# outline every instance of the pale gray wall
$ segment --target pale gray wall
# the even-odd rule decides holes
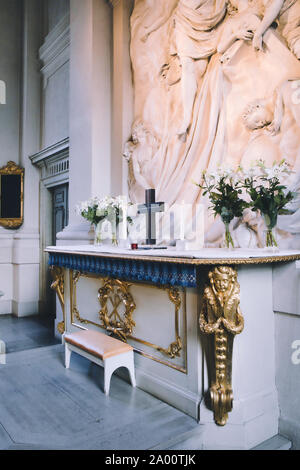
[[[7,101],[6,105],[0,105],[0,166],[4,165],[9,160],[19,163],[20,117],[20,85],[21,63],[21,32],[22,10],[22,1],[18,0],[0,0],[0,79],[6,81],[7,93]]]
[[[279,397],[280,417],[279,432],[289,438],[293,443],[293,448],[300,450],[300,364],[297,365],[292,363],[292,355],[295,349],[292,349],[292,345],[295,340],[300,340],[300,316],[277,313],[275,314],[276,340],[276,381]]]
[[[58,63],[56,68],[53,69],[43,93],[43,130],[42,147],[46,148],[68,137],[69,131],[69,60],[62,64]],[[45,14],[48,25],[46,29],[45,39],[47,42],[47,35],[51,30],[53,35],[50,35],[54,41],[56,40],[55,27],[69,12],[70,4],[69,0],[46,0],[46,9]],[[62,33],[59,28],[58,36]]]
[[[61,67],[49,78],[47,87],[44,94],[44,123],[43,146],[45,148],[58,142],[68,137],[69,135],[69,61]]]

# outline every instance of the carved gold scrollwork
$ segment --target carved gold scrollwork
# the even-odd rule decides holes
[[[65,317],[64,296],[64,269],[60,267],[52,266],[51,265],[50,270],[53,280],[53,281],[51,285],[51,289],[55,290],[59,300],[62,309],[63,315],[63,321],[61,322],[57,325],[57,329],[60,334],[64,334],[65,330]]]
[[[101,308],[99,312],[100,323],[81,317],[77,304],[76,284],[81,277],[96,277],[87,274],[83,274],[77,271],[70,271],[71,300],[71,323],[74,324],[74,319],[78,320],[81,324],[91,325],[102,328],[117,335],[124,341],[131,339],[146,346],[150,347],[162,353],[172,359],[181,356],[181,352],[183,348],[183,343],[179,333],[179,324],[180,310],[182,302],[180,289],[176,287],[169,288],[157,286],[149,286],[167,291],[169,299],[175,307],[175,341],[165,348],[134,336],[134,328],[136,325],[133,317],[136,307],[132,294],[130,292],[131,283],[109,278],[100,278],[102,282],[102,286],[98,291],[98,298]],[[144,352],[137,349],[141,354],[163,363],[161,360],[149,355]],[[170,366],[184,372],[187,370],[175,365]],[[120,311],[123,307],[123,312]]]
[[[168,293],[170,301],[175,304],[175,329],[176,341],[170,344],[170,346],[166,349],[160,347],[156,347],[158,351],[168,355],[173,359],[176,357],[180,357],[180,353],[182,349],[182,341],[179,335],[179,326],[178,322],[179,316],[179,312],[181,305],[181,299],[180,292],[178,288],[173,287],[168,289]]]
[[[101,326],[119,336],[126,341],[128,337],[132,335],[133,330],[135,323],[132,316],[136,308],[136,305],[131,294],[129,289],[131,284],[129,283],[114,279],[105,279],[102,287],[98,291],[98,298],[101,308],[99,315],[101,323]],[[123,315],[119,313],[119,309],[122,305],[125,309]]]
[[[76,285],[78,282],[81,276],[80,272],[75,270],[70,272],[71,292],[74,294],[70,296],[72,300],[71,299],[72,319],[73,317],[73,313],[79,322],[83,324],[87,324],[90,322],[89,321],[83,318],[81,318],[80,313],[77,307],[76,290]]]
[[[241,333],[244,327],[244,320],[240,310],[240,288],[237,278],[237,272],[232,267],[220,266],[209,272],[209,277],[210,285],[204,289],[203,304],[199,320],[201,331],[206,334],[214,334],[214,353],[215,371],[213,380],[210,389],[211,402],[216,423],[222,427],[226,424],[228,417],[228,413],[232,410],[233,398],[233,393],[231,383],[233,339],[235,335]]]

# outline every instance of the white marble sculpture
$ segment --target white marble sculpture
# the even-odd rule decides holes
[[[158,140],[154,134],[141,120],[138,120],[133,124],[131,140],[126,143],[124,150],[124,155],[129,164],[129,195],[132,202],[137,203],[143,200],[146,189],[152,188],[152,180],[151,176],[152,170],[152,160],[159,146]]]
[[[298,59],[300,59],[300,0],[264,0],[265,9],[263,17],[259,27],[256,31],[253,41],[253,46],[259,50],[263,50],[263,35],[276,19],[278,22],[278,30],[282,36],[286,41],[288,46]]]
[[[272,0],[266,4],[259,0],[232,0],[229,4],[222,0],[136,0],[131,20],[131,54],[134,77],[135,95],[135,121],[146,123],[147,132],[154,137],[151,144],[136,144],[133,139],[127,145],[125,152],[130,154],[130,194],[133,202],[142,202],[145,186],[155,188],[158,200],[166,201],[172,212],[172,206],[185,202],[194,205],[201,203],[208,207],[209,203],[192,181],[199,181],[203,170],[214,171],[220,163],[235,166],[262,158],[269,162],[286,158],[299,173],[300,124],[298,107],[292,101],[292,95],[288,90],[298,93],[295,87],[300,77],[300,63],[297,58],[299,28],[295,19],[299,0],[279,4],[278,0]],[[218,245],[222,236],[223,227],[207,210],[206,223],[206,241],[208,245]],[[270,26],[276,18],[278,22],[277,30]],[[241,221],[234,221],[235,227],[241,227]]]
[[[181,124],[178,130],[178,137],[185,142],[188,129],[190,125],[191,121],[194,102],[197,90],[197,84],[196,65],[202,76],[206,68],[208,59],[216,50],[218,26],[224,17],[226,12],[225,1],[211,2],[195,0],[179,0],[175,2],[172,1],[171,18],[171,22],[169,30],[168,56],[169,62],[173,56],[177,56],[179,60],[181,68],[181,89],[183,109],[183,116]],[[164,24],[170,20],[169,15],[158,15],[149,25],[145,25],[146,34],[142,37],[142,41],[147,41],[150,35],[161,28]]]

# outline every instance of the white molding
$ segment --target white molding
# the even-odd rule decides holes
[[[18,301],[12,300],[12,314],[18,317],[22,317],[31,316],[39,313],[39,301]]]
[[[53,187],[69,182],[69,138],[67,138],[45,149],[29,157],[33,165],[36,166],[42,170],[41,180],[47,189]]]
[[[69,61],[70,55],[70,23],[69,14],[66,14],[46,37],[44,43],[39,50],[39,57],[43,64],[43,66],[41,70],[43,77],[44,88],[46,88],[50,77],[62,66]]]
[[[233,400],[233,410],[229,414],[227,423],[225,427],[218,427],[215,422],[213,412],[207,408],[204,400],[201,401],[200,410],[199,422],[203,427],[204,431],[203,436],[203,450],[249,450],[267,440],[278,434],[279,409],[278,404],[278,397],[277,388],[271,390],[266,390],[240,400]]]
[[[56,177],[49,177],[42,180],[44,184],[47,189],[53,188],[67,183],[69,182],[69,175],[68,171],[65,172],[60,174],[55,176]]]
[[[0,303],[0,315],[7,315],[12,313],[12,300],[10,299],[8,300],[1,300]]]
[[[283,263],[273,267],[273,311],[277,314],[286,314],[300,317],[300,299],[293,293],[298,292],[300,285],[300,265],[298,261],[293,261],[295,262]],[[289,282],[285,282],[287,278]]]
[[[292,441],[293,450],[294,449],[299,449],[300,447],[300,423],[296,420],[286,416],[285,417],[284,414],[280,416],[279,421],[279,432],[290,440]]]
[[[29,157],[33,165],[36,165],[40,167],[43,165],[45,160],[56,155],[60,154],[69,150],[69,138],[66,138],[30,156]]]
[[[161,400],[166,402],[197,420],[199,417],[199,409],[201,398],[198,394],[192,392],[184,389],[168,381],[168,380],[153,374],[141,368],[141,366],[135,365],[137,386],[141,389],[146,391]],[[119,370],[117,374],[124,379],[128,381],[127,375],[123,370]]]

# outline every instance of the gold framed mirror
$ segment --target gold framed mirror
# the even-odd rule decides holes
[[[0,168],[0,226],[10,229],[17,229],[22,225],[23,221],[24,186],[24,169],[18,166],[15,162],[9,161],[5,167]]]

